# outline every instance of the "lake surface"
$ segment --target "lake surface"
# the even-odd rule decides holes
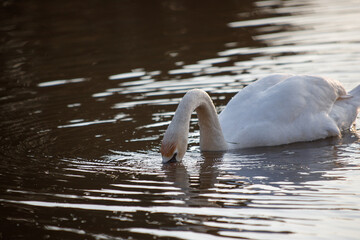
[[[235,93],[261,77],[275,72],[313,74],[339,79],[349,91],[360,83],[360,4],[359,0],[339,1],[332,0],[284,1],[279,0],[186,1],[175,0],[159,1],[124,0],[118,1],[14,1],[6,0],[1,2],[0,13],[0,108],[0,239],[283,239],[360,239],[360,119],[357,119],[357,130],[345,133],[342,139],[333,138],[309,143],[217,153],[199,152],[199,132],[195,113],[190,123],[189,148],[182,163],[162,165],[159,150],[162,137],[182,96],[190,89],[199,88],[207,91],[220,112]]]

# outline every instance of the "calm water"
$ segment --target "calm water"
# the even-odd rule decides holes
[[[0,239],[283,239],[360,239],[360,126],[360,119],[356,132],[345,133],[343,139],[333,139],[268,148],[261,148],[221,153],[201,153],[198,146],[199,134],[195,113],[192,119],[189,150],[182,163],[163,165],[158,151],[162,136],[173,115],[179,100],[188,89],[199,88],[208,91],[220,111],[236,92],[260,77],[274,72],[316,74],[339,79],[348,90],[360,83],[360,1],[313,0],[305,1],[254,1],[250,0],[214,1],[182,1],[178,0],[156,1],[127,0],[115,1],[16,1],[4,0],[0,9],[0,108]]]

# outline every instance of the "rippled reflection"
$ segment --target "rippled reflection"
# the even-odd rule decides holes
[[[0,122],[0,206],[2,227],[0,231],[0,238],[9,239],[33,238],[46,239],[337,239],[356,239],[359,234],[360,141],[356,131],[345,133],[342,139],[333,139],[268,148],[259,148],[218,153],[200,152],[197,121],[195,113],[190,122],[189,150],[182,163],[162,165],[158,151],[162,135],[174,114],[177,105],[185,92],[193,88],[200,88],[210,93],[219,113],[234,94],[262,76],[276,72],[324,75],[337,79],[350,89],[359,84],[360,46],[359,5],[357,0],[343,2],[323,0],[309,1],[196,1],[191,2],[171,1],[150,2],[138,1],[120,1],[98,2],[65,1],[61,3],[4,1],[0,10],[1,51]]]
[[[358,224],[354,219],[360,209],[358,202],[349,202],[354,194],[360,195],[347,180],[354,179],[352,171],[359,171],[359,165],[353,157],[359,153],[351,150],[352,146],[358,148],[358,137],[350,134],[345,136],[344,141],[332,140],[325,140],[310,144],[303,143],[264,149],[241,150],[227,153],[216,153],[190,154],[182,163],[161,165],[158,156],[152,153],[136,154],[118,152],[107,156],[103,161],[91,162],[84,160],[63,160],[60,164],[62,171],[50,169],[50,174],[57,174],[58,187],[64,186],[62,193],[48,189],[31,191],[8,189],[1,202],[9,205],[37,207],[36,212],[40,214],[43,208],[53,209],[53,224],[45,224],[44,228],[51,231],[70,232],[80,235],[90,235],[98,234],[92,227],[93,216],[99,216],[109,226],[121,225],[110,231],[109,238],[125,232],[157,236],[170,236],[182,239],[193,239],[206,236],[216,238],[226,237],[259,238],[269,232],[272,239],[286,238],[295,233],[303,237],[319,235],[332,238],[328,231],[328,226],[346,226],[346,231],[339,232],[339,237],[356,233]],[[69,228],[62,224],[70,221],[68,213],[73,220],[79,218],[86,225],[80,230]],[[202,233],[204,230],[214,232],[214,236]],[[9,200],[6,195],[13,196],[20,200]],[[20,220],[12,216],[13,221],[31,221],[31,219]],[[158,229],[159,224],[165,221],[166,225]],[[77,183],[76,189],[73,188],[73,178]],[[185,231],[189,232],[179,237],[177,235]],[[200,225],[203,230],[199,232],[196,227]],[[66,187],[70,182],[72,187]],[[339,220],[336,216],[343,216]]]

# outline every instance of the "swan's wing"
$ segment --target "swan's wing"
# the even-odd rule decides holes
[[[293,76],[294,75],[284,74],[273,74],[260,79],[238,92],[228,104],[234,104],[238,105],[241,102],[243,102],[253,98],[256,94],[263,92],[283,81]]]
[[[225,139],[229,142],[237,143],[244,147],[248,147],[284,144],[299,141],[308,141],[335,135],[339,135],[339,129],[329,114],[336,100],[340,96],[346,95],[344,88],[336,81],[323,78],[308,76],[288,76],[280,75],[284,78],[270,78],[270,83],[266,83],[266,78],[260,80],[259,84],[253,83],[237,94],[219,116]]]

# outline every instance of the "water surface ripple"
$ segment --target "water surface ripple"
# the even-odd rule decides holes
[[[277,72],[321,75],[337,79],[349,90],[360,83],[360,26],[355,19],[360,19],[359,0],[341,2],[333,0],[271,1],[201,1],[185,2],[176,0],[155,2],[133,1],[79,1],[45,2],[36,0],[31,2],[4,1],[0,9],[1,52],[0,97],[0,239],[253,239],[360,239],[360,120],[357,118],[357,128],[344,134],[342,139],[332,138],[313,142],[217,153],[199,152],[199,131],[195,113],[190,121],[189,149],[182,163],[163,165],[158,151],[162,136],[173,116],[177,105],[186,91],[195,88],[206,90],[211,96],[219,113],[236,92],[263,76]]]

